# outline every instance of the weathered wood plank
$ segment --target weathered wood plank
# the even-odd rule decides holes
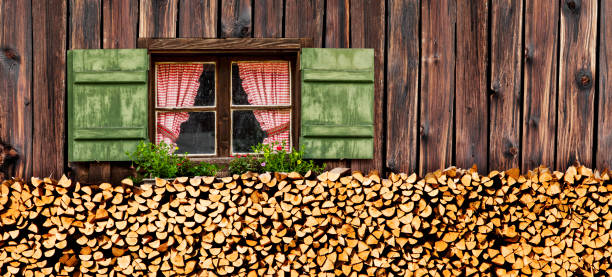
[[[0,140],[12,145],[20,155],[15,168],[15,177],[28,178],[32,173],[32,130],[33,124],[32,103],[32,9],[30,1],[0,1],[0,81],[0,119]]]
[[[519,166],[521,94],[521,81],[522,35],[522,0],[493,0],[492,4],[491,27],[491,48],[490,119],[489,167],[502,170]]]
[[[102,5],[101,0],[71,0],[69,8],[70,10],[70,35],[69,49],[96,49],[101,47],[102,37],[101,31],[102,21],[101,13]],[[98,168],[103,165],[90,165],[86,163],[73,163],[69,165],[75,173],[75,177],[83,182],[89,183],[94,181],[97,182],[103,178],[110,178],[110,170],[107,171],[106,168],[110,169],[110,163],[104,163],[104,168]],[[101,176],[94,174],[89,174],[90,169],[96,172],[109,172],[109,175]],[[93,177],[93,179],[88,178]]]
[[[137,0],[103,0],[103,48],[107,49],[128,48],[136,48],[138,33],[138,6],[139,4]],[[116,163],[103,162],[91,165],[91,167],[94,171],[102,174],[100,177],[95,174],[89,175],[94,178],[99,177],[100,180],[91,180],[97,182],[109,182],[118,183],[122,179],[129,175],[130,168]]]
[[[559,80],[557,147],[557,169],[565,168],[577,161],[586,166],[592,166],[593,150],[594,89],[597,23],[597,0],[586,1],[568,0],[561,3],[560,51]]]
[[[324,36],[323,47],[328,48],[350,48],[350,11],[349,0],[328,0],[325,4],[325,9],[324,13],[325,19],[325,32]],[[327,168],[346,167],[350,167],[350,161],[346,160],[326,160]]]
[[[327,0],[325,14],[326,18],[325,48],[346,48],[350,47],[350,5],[349,0]]]
[[[386,138],[386,165],[391,172],[415,172],[417,168],[418,151],[417,146],[417,126],[419,74],[420,66],[419,59],[420,39],[419,28],[420,0],[389,0],[387,24],[388,31],[387,62],[387,96],[386,111],[387,115]]]
[[[33,109],[33,143],[32,156],[33,176],[51,176],[58,179],[64,171],[65,157],[64,158],[65,138],[64,132],[66,127],[65,116],[65,84],[66,76],[64,70],[58,70],[66,67],[67,15],[67,2],[63,0],[52,0],[48,1],[33,1],[32,13],[33,23],[33,38],[37,45],[33,49],[33,95],[35,99]]]
[[[69,30],[70,34],[69,49],[84,49],[101,48],[101,35],[100,31],[102,22],[101,19],[101,0],[70,0],[69,9],[70,7],[70,26]]]
[[[366,172],[375,169],[382,170],[383,162],[383,145],[384,141],[383,126],[383,115],[384,103],[383,99],[384,79],[385,34],[385,3],[378,0],[351,0],[350,4],[351,46],[354,48],[374,48],[374,150],[374,158],[366,160],[351,160],[351,169]]]
[[[612,68],[612,2],[604,0],[601,2],[600,21],[599,68],[599,96],[598,100],[599,106],[597,123],[598,127],[596,155],[597,168],[601,169],[608,168],[612,168]]]
[[[232,51],[247,50],[294,51],[299,50],[306,41],[298,39],[288,39],[278,38],[274,39],[258,38],[237,38],[215,39],[200,39],[178,38],[176,39],[139,39],[139,47],[145,47],[152,51],[183,50],[187,51],[192,50]]]
[[[217,0],[185,0],[179,2],[179,13],[178,17],[179,23],[179,37],[194,37],[213,38],[217,37]]]
[[[221,13],[221,38],[240,37],[252,37],[252,9],[250,0],[222,0]]]
[[[177,14],[178,0],[141,0],[140,3],[139,28],[139,37],[154,38],[172,38],[176,37],[176,30]]]
[[[420,126],[419,173],[422,174],[448,166],[452,164],[453,124],[455,60],[455,35],[456,13],[455,1],[449,0],[436,1],[430,0],[423,0],[421,8],[422,21],[421,38],[422,57],[421,62],[421,96],[420,111],[421,119]]]
[[[254,16],[253,31],[254,37],[273,38],[283,37],[283,0],[261,0],[257,1],[254,1]]]
[[[554,143],[556,132],[557,65],[559,8],[559,1],[526,1],[525,14],[524,89],[523,115],[522,156],[521,167],[524,171],[533,169],[541,165],[553,166],[555,157]]]
[[[103,48],[135,48],[137,39],[138,13],[138,0],[103,0]]]
[[[313,47],[322,47],[324,6],[324,0],[286,0],[285,17],[285,37],[290,38],[309,38],[313,39]]]
[[[488,0],[477,0],[473,1],[457,1],[457,46],[456,69],[456,145],[455,149],[456,165],[463,168],[469,168],[475,164],[481,172],[487,172],[488,110],[487,70],[488,48]]]

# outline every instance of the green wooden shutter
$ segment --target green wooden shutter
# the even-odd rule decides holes
[[[304,147],[306,158],[323,159],[373,159],[374,112],[373,108],[374,94],[374,49],[324,49],[302,48],[300,67],[302,80],[301,99],[301,129],[300,144]]]
[[[146,49],[92,49],[90,50],[72,50],[68,52],[68,148],[69,161],[121,161],[129,160],[125,152],[135,150],[139,141],[147,139],[147,114],[148,102],[147,91],[148,65],[149,61]]]

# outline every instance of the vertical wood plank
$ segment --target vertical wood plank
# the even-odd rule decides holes
[[[477,0],[473,1],[457,1],[457,42],[456,75],[456,140],[455,154],[457,167],[470,168],[475,164],[481,173],[487,172],[488,112],[487,68],[488,50],[488,0]]]
[[[327,0],[324,14],[325,18],[325,38],[323,47],[328,48],[350,48],[350,11],[349,0]],[[327,160],[326,163],[328,168],[344,167],[350,167],[350,160]]]
[[[285,19],[285,37],[290,38],[309,38],[313,39],[313,47],[322,47],[324,7],[324,0],[286,0]]]
[[[387,96],[386,111],[387,115],[386,142],[386,167],[393,172],[416,172],[418,155],[417,144],[417,125],[419,77],[420,65],[419,61],[420,37],[419,31],[420,11],[420,0],[388,0],[387,37],[388,42],[387,51]]]
[[[278,38],[283,36],[283,0],[259,0],[254,2],[254,23],[253,29],[254,37],[271,38]]]
[[[103,0],[103,48],[107,49],[128,48],[136,48],[137,41],[138,21],[138,6],[139,4],[137,0]],[[118,183],[124,178],[130,175],[130,169],[122,164],[107,162],[100,162],[90,166],[93,172],[91,181],[96,183],[103,182],[109,182]]]
[[[250,0],[222,0],[221,15],[221,37],[225,38],[236,37],[252,37],[252,9]]]
[[[70,0],[70,36],[69,49],[92,49],[101,47],[101,36],[100,32],[101,26],[101,4],[100,0]]]
[[[103,48],[136,48],[138,19],[138,0],[103,0]]]
[[[422,21],[422,41],[421,84],[421,98],[420,109],[421,121],[420,126],[419,173],[424,174],[451,165],[452,161],[453,127],[455,61],[455,41],[456,5],[454,0],[424,0],[421,7]]]
[[[383,129],[383,111],[384,99],[383,95],[384,81],[385,31],[385,2],[378,0],[351,0],[350,5],[351,47],[356,48],[374,48],[374,66],[375,70],[374,97],[374,155],[373,159],[363,160],[351,160],[351,169],[366,172],[373,169],[383,169],[383,142],[384,138]]]
[[[66,125],[65,118],[65,70],[58,70],[66,67],[67,15],[67,3],[63,0],[50,0],[48,1],[33,1],[32,13],[33,23],[33,38],[37,45],[33,49],[33,95],[35,99],[33,110],[33,143],[32,156],[33,176],[51,176],[58,179],[64,172],[64,161],[65,137],[64,133]]]
[[[176,29],[178,0],[141,0],[140,5],[139,28],[139,37],[146,38],[172,38],[176,37]]]
[[[349,0],[327,0],[325,14],[326,18],[325,35],[325,48],[350,48],[350,7]]]
[[[566,0],[561,2],[560,52],[559,81],[558,125],[557,138],[557,169],[565,168],[577,161],[586,166],[592,166],[593,129],[594,109],[594,89],[597,23],[597,0]]]
[[[101,47],[102,37],[101,31],[102,21],[101,15],[102,4],[100,0],[70,0],[69,7],[70,12],[69,25],[70,49],[97,49]],[[110,179],[110,163],[100,163],[96,164],[82,163],[72,163],[70,166],[73,170],[76,179],[81,182],[86,183],[96,183]],[[90,171],[94,172],[92,175]]]
[[[522,46],[522,0],[492,0],[491,31],[491,63],[490,128],[489,167],[501,170],[519,166],[521,94],[521,68]]]
[[[600,43],[598,47],[600,52],[599,57],[599,97],[598,101],[599,105],[598,116],[598,127],[596,155],[597,168],[601,169],[608,168],[612,168],[612,69],[612,4],[610,1],[602,0],[600,10]]]
[[[559,8],[559,1],[549,0],[547,1],[526,1],[525,13],[524,88],[523,116],[522,155],[521,168],[525,171],[533,169],[541,165],[554,166],[555,151],[554,146],[556,131],[557,63]]]
[[[185,0],[179,2],[179,13],[178,17],[179,23],[179,37],[192,37],[215,38],[217,37],[217,0]]]
[[[32,129],[33,125],[32,94],[32,9],[30,1],[0,1],[0,81],[0,119],[0,140],[12,145],[19,152],[19,159],[15,165],[15,177],[28,178],[32,173]]]

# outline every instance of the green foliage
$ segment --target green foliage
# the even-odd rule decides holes
[[[294,148],[290,153],[285,150],[286,143],[280,144],[275,142],[271,144],[259,144],[256,146],[252,147],[253,151],[261,157],[259,159],[261,168],[261,172],[297,172],[301,174],[304,174],[310,170],[318,174],[324,170],[325,164],[318,166],[311,160],[303,160],[304,153],[303,148],[299,151]]]
[[[261,159],[255,156],[243,155],[243,156],[239,155],[229,162],[228,171],[229,169],[230,174],[241,174],[249,171],[254,172],[262,172],[261,162],[262,163]]]
[[[198,163],[190,161],[186,157],[177,155],[170,146],[163,142],[157,145],[153,143],[143,141],[138,144],[136,151],[127,154],[130,158],[135,166],[138,174],[142,174],[146,178],[151,178],[155,177],[164,178],[174,178],[178,176],[214,176],[219,168],[215,165],[202,162]]]

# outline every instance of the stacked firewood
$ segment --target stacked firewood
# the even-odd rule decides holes
[[[259,174],[249,173],[224,178],[202,177],[161,180],[136,186],[128,179],[119,184],[81,185],[64,177],[59,181],[32,178],[31,184],[13,180],[0,184],[0,275],[36,276],[67,275],[78,276],[201,275],[261,276],[266,275],[349,275],[457,276],[484,275],[536,276],[547,275],[612,275],[612,245],[610,241],[612,218],[612,181],[608,172],[599,173],[578,165],[559,173],[541,167],[521,176],[516,169],[503,172],[493,171],[486,176],[478,175],[475,169],[466,170],[451,168],[418,178],[415,174],[391,174],[386,180],[374,172],[366,174],[337,169],[315,176],[292,173]]]

